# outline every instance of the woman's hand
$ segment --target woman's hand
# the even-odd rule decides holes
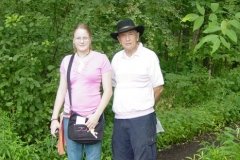
[[[88,122],[87,120],[86,125],[91,131],[91,129],[95,129],[96,125],[97,126],[100,116],[96,114],[92,114],[92,115],[88,117]]]
[[[59,121],[55,119],[56,120],[52,120],[51,122],[51,126],[50,127],[52,136],[56,137],[56,133],[58,132],[60,125]]]

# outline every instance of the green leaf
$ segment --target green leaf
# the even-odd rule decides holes
[[[19,59],[20,55],[19,54],[15,54],[17,55],[14,55],[12,59],[13,61],[17,61]]]
[[[224,35],[226,34],[227,26],[227,21],[225,20],[224,19],[221,23],[221,30]]]
[[[204,17],[203,16],[199,16],[194,22],[193,31],[194,31],[200,28],[202,25],[204,21]]]
[[[228,22],[231,26],[235,27],[235,28],[240,30],[240,22],[236,20],[231,20]]]
[[[37,81],[33,81],[33,84],[38,88],[42,87],[41,86],[39,82]]]
[[[180,21],[184,22],[189,21],[191,22],[196,20],[199,16],[199,15],[191,13],[192,14],[188,14]]]
[[[6,86],[7,88],[10,84],[10,82],[6,81],[2,82],[0,84],[0,89],[1,89]]]
[[[218,35],[208,35],[204,37],[203,37],[199,43],[198,43],[194,49],[194,53],[195,52],[200,48],[201,48],[201,47],[204,43],[209,42],[213,43],[212,47],[211,47],[212,49],[211,54],[212,54],[217,51],[217,50],[220,46],[221,42],[218,37]]]
[[[204,7],[200,6],[200,4],[198,3],[196,3],[197,8],[199,12],[201,15],[205,15],[205,11]]]
[[[219,7],[219,3],[211,3],[211,8],[212,12],[216,12],[217,11]]]
[[[240,12],[238,12],[235,14],[235,18],[240,19]]]
[[[27,29],[26,25],[24,25],[21,27],[23,31],[27,32],[28,31],[28,27]]]
[[[209,34],[211,35],[208,35],[202,38],[199,43],[195,46],[194,51],[195,53],[200,47],[201,49],[201,46],[205,43],[210,41],[211,42],[216,41],[214,40],[218,39],[218,35],[214,34]]]
[[[212,13],[211,13],[209,17],[209,20],[215,22],[213,21],[217,21],[217,17],[216,14]]]
[[[221,30],[221,27],[216,25],[210,25],[202,32],[205,33],[211,33],[216,32]]]
[[[13,104],[13,102],[7,102],[6,105],[8,107],[12,106]]]
[[[50,72],[52,70],[56,67],[53,65],[48,65],[47,68]]]
[[[228,29],[226,30],[226,34],[233,42],[237,43],[237,36],[235,31]]]
[[[212,40],[213,46],[212,44],[212,49],[211,54],[212,54],[217,51],[217,50],[220,46],[221,42],[219,39],[220,38],[214,38],[216,39]]]
[[[226,41],[224,37],[220,36],[221,43],[227,48],[230,49],[230,43]]]

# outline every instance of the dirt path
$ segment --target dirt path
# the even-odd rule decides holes
[[[185,143],[186,144],[175,145],[173,146],[169,149],[164,150],[159,152],[158,155],[158,160],[183,160],[187,157],[192,157],[197,151],[197,150],[201,148],[200,142],[194,141],[193,142]]]
[[[176,145],[173,145],[171,148],[160,151],[159,150],[158,156],[158,160],[186,160],[186,157],[193,157],[193,156],[197,151],[198,149],[202,148],[201,142],[205,141],[209,141],[210,142],[214,141],[215,137],[213,134],[206,134],[195,138],[193,138],[195,139],[189,142]]]

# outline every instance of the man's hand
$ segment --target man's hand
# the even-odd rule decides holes
[[[163,90],[163,86],[161,85],[162,86],[158,86],[154,88],[153,87],[154,93],[155,103],[155,107],[160,99],[160,96]]]

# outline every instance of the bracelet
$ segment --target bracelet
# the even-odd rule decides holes
[[[58,118],[53,118],[55,119],[51,119],[51,121],[58,120]]]

